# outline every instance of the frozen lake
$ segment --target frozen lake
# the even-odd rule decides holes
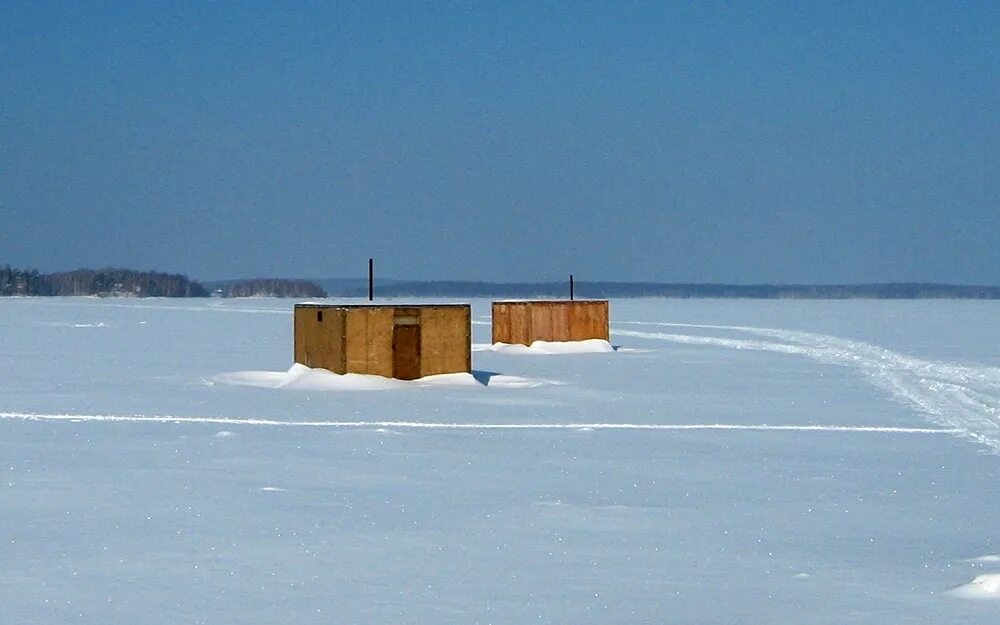
[[[250,623],[998,623],[1000,604],[989,581],[951,593],[981,575],[1000,573],[1000,502],[995,495],[1000,464],[1000,301],[827,301],[617,300],[611,303],[613,353],[537,356],[475,351],[476,382],[428,386],[414,383],[379,391],[320,391],[233,384],[292,365],[292,300],[120,300],[0,299],[0,622],[21,624]],[[490,342],[489,301],[472,302],[476,349]]]

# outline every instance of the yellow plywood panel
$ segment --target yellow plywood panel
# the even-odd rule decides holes
[[[392,347],[393,343],[394,309],[390,307],[372,307],[363,310],[367,316],[366,331],[367,357],[367,373],[389,377],[393,377],[393,354]]]
[[[308,343],[307,334],[308,331],[306,317],[304,313],[304,309],[296,308],[293,315],[294,362],[307,365],[308,367],[306,351]]]
[[[548,306],[533,303],[528,306],[528,314],[530,321],[530,332],[528,338],[528,343],[536,340],[553,341],[551,310]]]
[[[368,353],[367,332],[368,316],[364,309],[346,309],[345,314],[345,372],[358,373],[368,373]]]
[[[609,339],[608,316],[608,301],[581,301],[572,303],[572,310],[570,340]]]
[[[309,343],[306,348],[307,360],[307,366],[322,368],[338,373],[342,373],[344,369],[343,352],[343,312],[333,308],[307,308],[301,313],[309,330],[307,335]]]
[[[313,367],[322,367],[338,373],[359,373],[395,377],[397,367],[401,367],[400,376],[430,375],[471,370],[471,308],[467,306],[351,306],[339,307],[297,306],[293,315],[295,361]],[[411,328],[400,340],[394,331],[396,327]],[[394,341],[407,348],[407,354],[394,352]]]
[[[297,339],[299,343],[298,349],[302,356],[296,360],[308,366],[323,368],[336,372],[342,372],[343,366],[342,314],[338,309],[326,307],[304,307],[295,309]]]
[[[426,307],[421,309],[420,319],[421,331],[421,376],[471,371],[471,308],[467,306],[449,306],[447,307]]]
[[[323,322],[326,326],[326,341],[324,347],[329,355],[329,370],[339,373],[346,373],[345,358],[345,311],[340,309],[329,309],[325,314],[329,317],[328,321],[325,316]]]
[[[508,343],[529,345],[532,341],[532,327],[530,309],[530,305],[526,303],[521,303],[511,308],[511,329]]]
[[[585,340],[598,337],[593,336],[595,321],[594,322],[595,312],[594,307],[588,303],[580,303],[573,309],[572,330],[571,334],[572,340]]]
[[[552,341],[570,341],[570,326],[572,306],[562,302],[554,302],[547,306],[550,312]]]
[[[492,342],[495,343],[501,342],[506,343],[512,343],[511,336],[511,314],[512,304],[497,302],[493,302],[492,307],[491,323],[492,329]]]
[[[492,327],[492,337],[493,343],[523,344],[528,346],[534,338],[532,311],[532,302],[522,301],[513,301],[511,302],[494,302],[492,308],[493,312]],[[540,325],[544,328],[548,327],[550,323],[546,322]]]
[[[609,301],[598,301],[592,303],[590,316],[591,326],[592,337],[610,341],[609,320]]]
[[[328,327],[328,347],[331,357],[332,370],[336,372],[346,372],[345,364],[344,341],[344,323],[345,315],[343,310],[332,309],[329,312],[331,318]]]
[[[590,305],[588,319],[590,323],[590,329],[594,338],[601,338],[605,340],[609,339],[608,316],[608,309],[607,302],[596,302]]]
[[[471,305],[463,307],[462,323],[465,330],[465,339],[463,344],[465,355],[464,368],[466,372],[472,372],[472,314]]]
[[[393,309],[388,307],[359,307],[345,309],[346,325],[345,337],[346,371],[352,373],[381,375],[392,378],[392,347]]]

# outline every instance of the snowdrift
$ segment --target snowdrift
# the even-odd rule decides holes
[[[239,371],[220,374],[205,380],[210,384],[217,384],[275,389],[340,392],[397,390],[424,387],[473,387],[528,388],[557,383],[551,381],[485,372],[443,374],[430,376],[414,380],[399,380],[376,375],[351,373],[337,374],[324,369],[312,368],[297,363],[285,372],[259,371]]]
[[[947,593],[953,597],[967,599],[990,599],[995,600],[1000,599],[1000,574],[996,573],[978,575],[970,582],[952,589]]]
[[[519,344],[497,343],[479,348],[473,351],[492,351],[505,354],[526,355],[553,355],[599,353],[609,353],[617,351],[608,341],[601,339],[590,339],[581,341],[554,342],[546,341],[535,341],[529,346]]]

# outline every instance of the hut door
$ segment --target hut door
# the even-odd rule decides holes
[[[420,349],[421,339],[420,326],[416,324],[396,324],[393,330],[393,378],[408,380],[420,378]]]

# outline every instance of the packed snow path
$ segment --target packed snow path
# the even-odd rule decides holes
[[[994,452],[1000,452],[1000,368],[964,366],[913,358],[867,343],[814,333],[740,326],[724,326],[637,321],[633,322],[619,322],[619,326],[643,326],[712,329],[741,332],[778,340],[770,341],[630,330],[615,328],[616,337],[632,337],[740,350],[759,350],[807,357],[822,363],[852,367],[860,371],[873,383],[889,392],[894,398],[914,406],[934,423],[952,430],[988,447]]]
[[[226,417],[204,417],[153,415],[103,415],[0,412],[0,419],[83,422],[140,422],[185,424],[185,423],[260,426],[351,428],[384,428],[446,430],[627,430],[690,431],[707,430],[740,431],[870,433],[891,434],[952,434],[964,432],[957,429],[893,427],[888,426],[789,425],[697,424],[591,423],[499,423],[453,422],[377,421],[305,421]]]
[[[1000,346],[994,330],[1000,304],[987,302],[782,302],[630,300],[613,302],[613,352],[530,357],[483,350],[475,354],[476,374],[439,383],[382,383],[358,393],[354,383],[290,384],[291,301],[5,299],[0,307],[0,470],[0,544],[7,572],[0,587],[0,621],[33,624],[301,623],[382,622],[445,625],[468,623],[814,623],[930,622],[994,625],[999,615],[996,481],[999,458],[989,440]],[[473,342],[489,341],[489,301],[477,301]]]

